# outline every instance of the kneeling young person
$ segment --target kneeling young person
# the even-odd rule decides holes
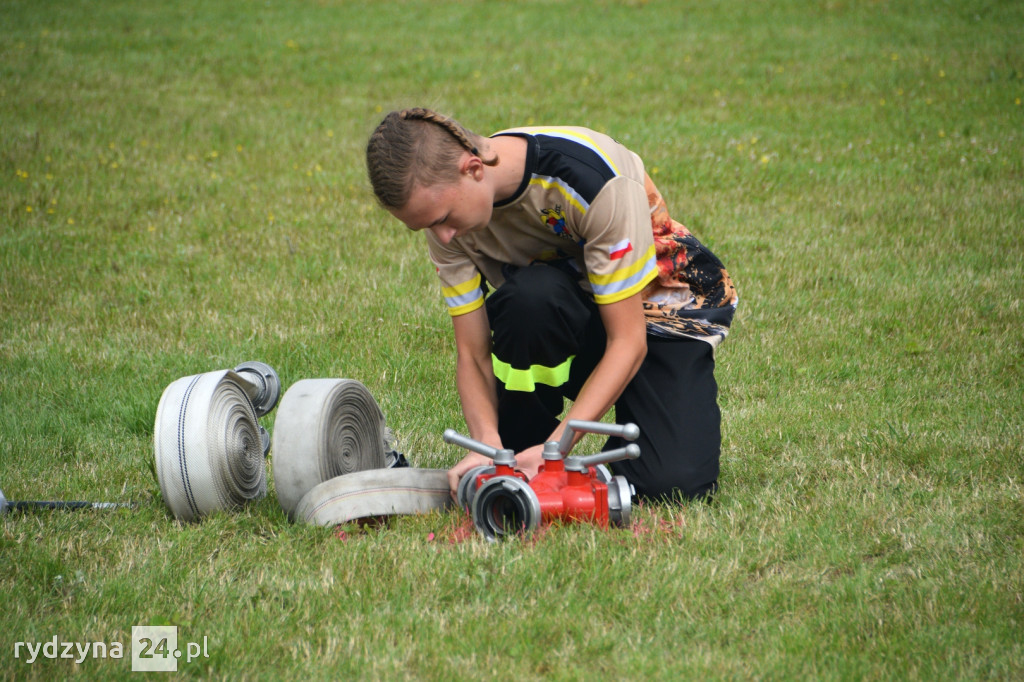
[[[717,489],[721,440],[713,350],[727,334],[739,298],[723,263],[670,214],[638,155],[604,134],[582,127],[531,127],[507,129],[484,139],[451,118],[424,108],[390,112],[370,137],[367,148],[367,172],[379,203],[410,229],[424,232],[453,324],[457,352],[456,381],[469,436],[494,447],[514,449],[518,467],[532,478],[542,463],[543,442],[560,439],[568,419],[599,420],[614,406],[618,423],[634,422],[640,427],[640,459],[612,463],[612,473],[625,476],[642,498],[706,497]],[[470,452],[448,472],[453,493],[463,473],[490,460]],[[605,450],[622,446],[617,438],[609,438]],[[565,398],[574,401],[562,419]]]

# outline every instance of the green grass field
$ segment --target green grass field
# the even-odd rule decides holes
[[[178,676],[211,679],[803,679],[870,680],[1022,679],[1024,668],[1024,4],[1008,0],[797,0],[464,2],[1,0],[0,5],[0,487],[10,499],[136,500],[137,511],[16,513],[0,519],[0,678],[129,678],[132,625],[177,625],[181,643],[206,640],[209,656],[178,664]],[[464,428],[454,390],[451,327],[423,243],[375,206],[362,165],[366,138],[386,110],[416,104],[441,109],[482,133],[524,123],[583,124],[611,133],[642,155],[675,215],[722,257],[741,291],[738,319],[717,358],[724,426],[722,492],[714,505],[643,506],[629,529],[555,526],[526,540],[490,545],[469,534],[460,512],[394,519],[386,528],[346,532],[289,524],[273,494],[246,509],[183,526],[169,516],[152,473],[154,413],[163,388],[179,377],[261,359],[277,369],[285,385],[311,377],[355,377],[373,392],[415,466],[447,467],[461,455],[440,439],[443,428]],[[19,642],[44,643],[121,642],[125,657],[29,661]]]

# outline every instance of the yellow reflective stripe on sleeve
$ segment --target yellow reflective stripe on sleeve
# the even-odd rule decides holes
[[[454,297],[459,296],[480,288],[481,277],[478,272],[474,277],[467,281],[455,286],[442,287],[442,292],[445,297]]]
[[[442,293],[451,315],[456,316],[471,312],[481,306],[483,302],[483,292],[480,287],[481,277],[478,272],[475,277],[456,286],[448,287],[442,287]]]
[[[638,272],[648,267],[655,268],[656,264],[654,259],[655,253],[655,246],[652,244],[642,258],[638,260],[629,267],[618,269],[608,274],[601,275],[588,273],[588,278],[593,285],[598,286],[607,285],[615,282],[633,277]]]
[[[560,386],[568,381],[572,362],[575,356],[571,356],[564,362],[554,367],[549,367],[541,365],[533,365],[527,370],[517,369],[502,361],[492,354],[492,362],[494,374],[505,386],[507,390],[526,392],[531,392],[535,390],[537,384],[541,384],[556,387]]]
[[[482,295],[474,301],[458,307],[448,308],[449,313],[451,317],[455,317],[469,313],[483,306],[484,302],[483,296]]]
[[[594,295],[594,299],[597,304],[602,305],[613,303],[627,298],[642,291],[647,284],[657,276],[657,271],[652,271],[648,273],[641,273],[627,281],[614,288],[607,288],[600,293],[595,287]]]

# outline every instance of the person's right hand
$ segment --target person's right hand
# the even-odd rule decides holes
[[[457,501],[457,491],[460,480],[467,472],[475,467],[482,466],[493,466],[493,460],[483,455],[474,452],[470,452],[461,460],[449,470],[447,475],[450,488],[450,493],[453,499]]]

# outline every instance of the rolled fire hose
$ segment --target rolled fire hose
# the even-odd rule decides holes
[[[422,513],[447,507],[451,502],[445,470],[406,468],[389,468],[385,452],[385,420],[380,408],[364,385],[353,379],[306,379],[294,383],[284,395],[278,408],[272,442],[274,482],[280,504],[291,520],[318,525],[331,526],[366,517]]]
[[[335,525],[363,517],[422,513],[450,505],[446,472],[438,469],[384,468],[393,464],[386,453],[384,415],[365,386],[352,379],[310,379],[296,382],[280,401],[273,437],[273,471],[279,502],[291,519],[321,525]],[[177,519],[190,522],[214,511],[234,508],[267,495],[264,458],[271,444],[256,419],[273,409],[281,392],[275,371],[262,363],[245,363],[237,368],[179,378],[164,390],[157,411],[154,437],[157,475],[165,502]]]
[[[265,464],[265,433],[258,425],[257,418],[272,409],[279,394],[279,385],[272,369],[261,363],[246,363],[234,369],[210,372],[181,378],[169,385],[162,394],[157,410],[154,433],[156,473],[165,503],[177,519],[190,522],[214,511],[234,508],[266,495],[267,487]]]

